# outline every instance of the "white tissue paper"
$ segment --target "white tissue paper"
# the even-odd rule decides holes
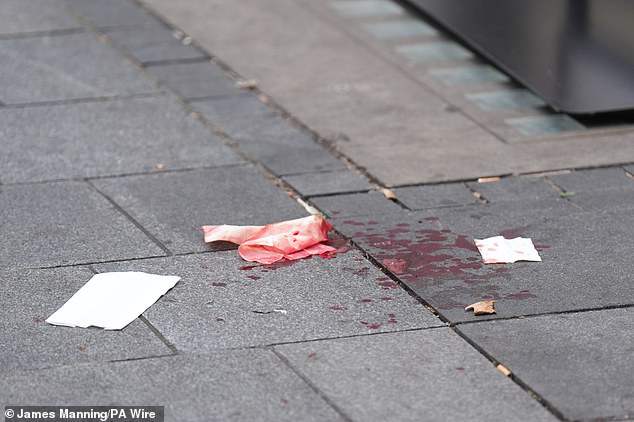
[[[85,328],[91,326],[101,327],[108,330],[121,330],[151,306],[180,280],[180,277],[156,275],[140,272],[109,272],[95,275],[60,308],[45,321],[49,324]]]
[[[534,261],[541,262],[542,260],[534,246],[530,238],[523,238],[505,239],[502,235],[485,239],[475,239],[474,241],[482,257],[485,264],[506,263],[513,263],[517,261]]]

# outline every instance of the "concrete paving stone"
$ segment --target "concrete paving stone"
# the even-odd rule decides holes
[[[546,106],[543,100],[525,89],[510,89],[501,91],[489,91],[473,93],[467,93],[466,98],[476,104],[477,106],[486,111],[501,111],[509,109],[526,109]]]
[[[145,11],[144,9],[136,4],[134,0],[65,0],[70,9],[79,14],[91,24],[97,27],[126,26],[132,26],[153,25],[157,23],[156,19]]]
[[[157,337],[152,333],[145,323],[137,319],[124,329],[119,331],[62,327],[46,324],[45,320],[57,310],[93,276],[93,272],[84,267],[68,267],[42,270],[17,270],[0,272],[0,293],[3,299],[3,328],[0,332],[0,340],[3,346],[0,352],[0,366],[3,371],[26,370],[88,362],[128,359],[171,354],[170,349]]]
[[[235,83],[219,66],[209,61],[202,62],[169,64],[149,67],[148,70],[157,77],[178,94],[185,98],[196,98],[222,95],[237,94],[240,92]]]
[[[435,61],[456,60],[463,60],[472,58],[473,54],[455,42],[447,41],[436,41],[430,42],[397,46],[396,50],[407,59],[415,63]]]
[[[120,213],[104,198],[92,189],[86,183],[73,181],[26,185],[2,186],[0,190],[0,250],[5,251],[0,256],[0,267],[8,269],[15,267],[43,267],[135,258],[164,255],[162,250]]]
[[[537,137],[558,134],[563,132],[580,131],[586,129],[583,125],[569,116],[562,114],[555,114],[546,116],[532,116],[508,118],[503,121],[513,128],[519,133],[528,137]]]
[[[555,200],[560,197],[560,192],[555,189],[551,184],[541,177],[523,176],[525,177],[507,177],[503,178],[498,181],[478,183],[479,182],[469,182],[468,186],[475,191],[478,192],[487,200],[494,203],[500,202],[519,201]]]
[[[3,0],[0,4],[0,35],[10,34],[49,31],[77,28],[81,26],[69,11],[65,9],[65,6],[62,0]]]
[[[628,282],[633,252],[629,240],[634,234],[634,228],[627,223],[629,211],[625,210],[595,214],[581,211],[564,200],[550,201],[536,201],[532,204],[518,202],[450,208],[414,213],[387,221],[371,217],[355,217],[335,219],[337,230],[347,236],[392,272],[451,321],[463,321],[590,309],[608,306],[631,305],[634,301],[634,287]],[[531,238],[544,262],[518,262],[514,264],[484,264],[472,240],[499,235],[511,238],[519,236]],[[479,300],[497,300],[497,315],[476,317],[462,309],[466,306]]]
[[[596,169],[571,171],[571,173],[548,176],[549,179],[566,191],[582,192],[591,191],[600,191],[608,189],[622,189],[634,186],[634,180],[627,176],[622,167],[611,167],[609,168],[602,168]]]
[[[458,183],[454,184],[447,184],[407,187],[394,189],[394,191],[400,201],[412,210],[417,210],[457,206],[472,204],[477,203],[477,199],[467,187],[464,183]]]
[[[0,405],[30,403],[41,405],[69,404],[90,406],[105,405],[155,405],[164,406],[166,422],[177,421],[344,421],[338,414],[271,351],[258,349],[254,350],[235,350],[202,356],[190,355],[97,364],[75,365],[36,371],[5,373],[0,378]]]
[[[634,175],[634,165],[629,165],[624,167],[624,170],[630,174],[630,175]]]
[[[387,0],[355,0],[347,1],[335,1],[329,4],[336,12],[345,17],[352,18],[362,18],[382,16],[399,15],[404,13],[404,10],[394,2]]]
[[[387,334],[277,346],[274,348],[281,354],[353,421],[418,421],[422,420],[445,421],[469,420],[480,421],[553,421],[558,420],[511,380],[502,376],[485,358],[447,327],[413,332]],[[475,388],[484,384],[487,388]]]
[[[191,104],[211,123],[239,143],[240,147],[278,175],[286,175],[333,170],[341,170],[345,169],[341,162],[321,146],[314,141],[311,135],[293,125],[278,113],[267,107],[254,96],[249,94],[224,97],[203,101],[197,101]]]
[[[308,173],[286,176],[282,178],[304,196],[322,195],[370,190],[373,187],[363,177],[354,171],[350,170],[337,171],[314,173]]]
[[[130,270],[179,275],[182,279],[169,294],[143,314],[179,351],[204,352],[217,349],[245,347],[392,331],[397,331],[442,325],[442,322],[356,252],[348,251],[330,259],[318,257],[264,266],[243,261],[235,250],[212,253],[112,264],[101,264],[96,266],[97,271]]]
[[[98,41],[94,34],[87,33],[43,37],[0,40],[0,72],[3,76],[4,82],[0,88],[0,100],[6,104],[49,101],[91,97],[101,97],[142,93],[158,92],[159,88],[132,65],[121,58],[114,49]]]
[[[491,82],[508,82],[509,78],[498,70],[488,65],[469,65],[471,66],[466,66],[442,68],[433,68],[429,70],[430,74],[439,79],[444,83],[451,86],[456,85]]]
[[[218,166],[243,163],[243,159],[228,148],[192,115],[187,113],[177,101],[167,96],[22,108],[6,108],[0,111],[0,139],[4,152],[0,157],[0,180],[5,183],[37,181],[82,177],[117,175],[130,173],[156,171],[158,165],[167,170],[207,166]]]
[[[400,214],[406,212],[399,205],[388,199],[380,192],[371,191],[367,193],[358,193],[343,195],[316,197],[310,200],[314,205],[328,216],[334,218],[365,215],[381,215]]]
[[[204,243],[200,226],[225,224],[236,225],[262,225],[305,216],[307,211],[271,183],[253,168],[249,166],[163,173],[95,180],[94,184],[116,202],[137,221],[173,252],[180,253],[207,251],[214,248]]]
[[[532,389],[559,410],[569,420],[590,420],[596,418],[603,420],[619,420],[634,413],[634,398],[632,394],[634,387],[634,362],[631,338],[633,334],[632,323],[634,308],[627,308],[568,314],[543,316],[531,318],[460,325],[459,329],[509,369]]]
[[[374,36],[380,39],[390,39],[421,36],[430,36],[435,35],[438,33],[436,29],[422,21],[416,20],[404,20],[390,21],[364,24],[364,28]]]
[[[128,27],[117,30],[106,31],[108,36],[115,45],[129,54],[141,63],[166,60],[176,60],[202,58],[206,56],[202,52],[190,45],[185,45],[178,39],[177,39],[169,28],[156,25],[151,27]]]

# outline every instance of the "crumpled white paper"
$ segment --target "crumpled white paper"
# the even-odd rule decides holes
[[[474,241],[482,257],[485,264],[506,263],[513,263],[519,261],[532,261],[541,262],[542,260],[534,246],[531,239],[519,237],[512,239],[506,239],[502,236],[496,236],[485,239],[475,239]]]
[[[180,277],[156,275],[142,272],[110,272],[95,275],[60,308],[45,321],[49,324],[85,328],[91,326],[101,327],[108,330],[118,330],[123,328],[135,319],[151,306],[180,280]]]

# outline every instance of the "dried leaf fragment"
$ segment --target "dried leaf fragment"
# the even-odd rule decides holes
[[[503,365],[502,364],[498,364],[496,367],[497,370],[505,376],[507,376],[507,377],[511,375],[511,371]]]
[[[386,188],[382,189],[382,192],[386,198],[392,200],[396,200],[397,198],[396,194],[391,190],[389,189]]]
[[[465,311],[473,310],[475,316],[479,315],[496,314],[495,305],[495,300],[489,300],[487,301],[483,301],[477,302],[466,307],[465,306]]]
[[[237,87],[241,89],[255,89],[258,85],[258,81],[255,79],[248,79],[246,80],[240,80],[236,82]]]

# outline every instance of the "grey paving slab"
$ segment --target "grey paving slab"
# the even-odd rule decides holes
[[[206,254],[130,262],[116,265],[119,270],[136,270],[179,275],[183,278],[168,295],[143,314],[178,350],[200,352],[226,348],[246,347],[390,331],[443,325],[437,318],[362,257],[359,253],[347,252],[330,259],[315,257],[284,264],[261,266],[243,261],[235,250]],[[111,271],[115,266],[107,264],[96,266],[98,271]]]
[[[0,88],[0,101],[7,103],[26,103],[90,97],[100,97],[141,93],[159,92],[158,88],[154,82],[147,78],[132,65],[124,60],[110,47],[98,41],[94,34],[87,33],[43,37],[0,40],[0,71],[4,82]]]
[[[306,211],[294,201],[267,180],[252,167],[242,166],[236,167],[145,175],[95,180],[95,185],[120,205],[142,225],[173,252],[180,253],[210,250],[211,246],[204,243],[200,226],[225,224],[238,225],[261,225],[306,216]]]
[[[478,192],[487,200],[494,203],[500,202],[519,201],[555,200],[560,197],[560,192],[556,189],[542,177],[536,177],[527,176],[523,177],[509,177],[503,178],[498,181],[478,183],[479,182],[471,182],[467,185],[475,191]]]
[[[107,31],[107,35],[114,44],[142,63],[167,60],[176,60],[202,58],[206,56],[191,45],[185,45],[178,39],[174,35],[170,29],[157,25],[149,27],[127,27],[117,30],[113,30]]]
[[[403,14],[404,10],[395,3],[388,0],[353,0],[351,1],[335,1],[329,4],[335,11],[343,16],[350,18],[360,18],[367,17],[386,16]]]
[[[0,248],[3,252],[0,256],[0,266],[6,269],[14,267],[42,267],[154,256],[163,256],[162,250],[120,213],[104,198],[83,182],[58,182],[42,184],[2,186],[0,190]]]
[[[389,334],[276,346],[276,350],[283,354],[289,361],[353,421],[418,421],[423,420],[444,421],[468,420],[487,421],[556,421],[554,417],[511,380],[502,376],[485,358],[449,329],[442,328],[413,332]],[[486,384],[486,389],[477,387]]]
[[[0,275],[0,293],[3,298],[3,328],[0,332],[0,340],[3,346],[0,352],[0,363],[1,371],[25,370],[90,362],[128,359],[171,354],[169,349],[141,320],[135,320],[124,329],[119,331],[62,327],[47,324],[45,320],[64,304],[73,295],[95,274],[85,267],[68,267],[42,270],[24,270],[2,271]]]
[[[434,68],[429,70],[430,74],[439,79],[444,83],[451,86],[456,85],[492,82],[508,82],[509,78],[505,75],[489,65],[474,65],[470,64],[469,66],[449,67]]]
[[[549,179],[566,191],[582,192],[587,191],[597,191],[618,188],[626,188],[634,186],[634,180],[627,176],[622,167],[611,167],[597,169],[572,171],[568,174],[564,174],[548,176]]]
[[[5,152],[0,156],[0,181],[7,183],[37,181],[83,177],[91,177],[157,171],[157,167],[166,170],[219,166],[243,163],[243,159],[228,148],[196,118],[185,111],[180,103],[168,96],[89,103],[6,109],[0,110],[0,144]]]
[[[416,210],[437,208],[475,204],[477,200],[470,190],[466,187],[464,183],[459,183],[455,184],[447,184],[420,186],[400,188],[394,189],[394,191],[400,201],[406,205],[409,209]]]
[[[208,61],[203,62],[170,64],[149,67],[148,70],[181,96],[185,98],[196,98],[220,95],[238,94],[240,92],[235,83],[219,66]]]
[[[23,403],[36,403],[40,405],[59,405],[59,403],[90,406],[103,405],[154,405],[165,406],[165,421],[339,421],[343,420],[327,403],[269,350],[237,350],[203,356],[191,355],[87,365],[75,365],[38,371],[3,373],[0,379],[0,405]]]
[[[396,213],[401,214],[404,210],[400,206],[386,198],[381,192],[372,191],[367,193],[360,193],[321,197],[316,197],[311,200],[320,210],[330,217],[336,218],[352,216],[367,215],[382,215]]]
[[[629,305],[634,303],[634,288],[628,283],[632,250],[629,246],[634,231],[628,221],[629,210],[598,213],[583,212],[564,200],[557,200],[549,206],[544,200],[531,204],[512,202],[490,206],[483,205],[441,209],[385,219],[366,217],[336,218],[335,227],[352,239],[450,320],[463,321],[598,308],[608,306]],[[532,238],[544,262],[518,262],[514,264],[484,264],[472,240],[499,235],[512,238],[519,236]],[[488,299],[497,300],[497,315],[474,317],[462,309],[469,304]]]
[[[149,14],[133,0],[65,0],[70,9],[77,13],[93,25],[98,27],[121,26],[132,26],[151,25],[156,24],[156,19]]]
[[[282,175],[344,169],[343,165],[335,157],[314,141],[311,135],[293,125],[279,114],[272,112],[254,96],[248,94],[236,96],[225,97],[204,101],[197,101],[192,104],[210,122],[238,142],[243,149],[278,175]]]
[[[0,35],[11,34],[37,32],[79,28],[80,24],[66,8],[62,0],[5,0],[0,3]]]
[[[377,38],[382,39],[393,39],[409,37],[437,35],[436,29],[422,21],[416,20],[404,19],[400,20],[383,22],[368,23],[364,25],[364,28]]]
[[[632,322],[634,308],[627,308],[558,315],[553,315],[522,319],[461,325],[459,329],[465,333],[481,347],[502,363],[524,382],[561,412],[569,420],[585,420],[614,417],[618,419],[634,414],[634,398],[631,393],[634,388],[634,360],[632,356]]]
[[[586,128],[582,124],[567,115],[558,114],[543,116],[537,116],[517,117],[505,119],[504,122],[521,134],[528,137],[535,137],[551,135],[567,132],[578,131],[582,131]]]
[[[500,91],[489,91],[473,93],[467,93],[466,98],[475,103],[477,106],[486,111],[503,111],[509,109],[527,109],[539,107],[545,107],[546,105],[542,99],[536,96],[526,89],[508,89]]]
[[[435,41],[423,43],[402,45],[396,47],[396,51],[412,62],[417,63],[440,61],[465,60],[473,57],[473,54],[455,42],[447,41]]]
[[[367,190],[372,188],[368,181],[354,171],[350,170],[315,173],[308,173],[297,175],[286,176],[282,178],[304,196],[309,196],[351,192]]]

